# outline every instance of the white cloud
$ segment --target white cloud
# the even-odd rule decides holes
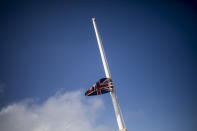
[[[50,98],[42,104],[38,104],[31,102],[24,101],[19,103],[12,104],[4,108],[0,112],[0,126],[2,131],[108,131],[113,130],[105,125],[98,125],[99,122],[96,122],[103,106],[103,102],[99,97],[88,99],[86,98],[78,91],[72,92],[62,94],[58,94]]]

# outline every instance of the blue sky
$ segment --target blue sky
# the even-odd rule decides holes
[[[97,21],[97,25],[102,39],[108,62],[119,100],[128,130],[145,131],[186,131],[184,130],[193,131],[196,129],[197,108],[196,99],[196,83],[197,79],[196,48],[196,31],[197,27],[196,6],[197,4],[191,1],[151,2],[140,1],[136,2],[128,1],[83,1],[85,2],[75,1],[27,2],[21,1],[15,2],[9,1],[5,1],[0,3],[0,29],[0,103],[1,113],[4,109],[8,109],[9,105],[17,104],[29,99],[33,99],[40,110],[45,109],[43,105],[58,92],[70,93],[79,91],[82,94],[99,79],[105,76],[92,23],[91,18],[95,17]],[[82,96],[78,97],[83,100],[82,104],[90,99],[94,99],[93,102],[98,103],[95,99],[102,100],[101,105],[105,108],[98,111],[99,116],[91,118],[97,120],[96,125],[104,125],[108,128],[97,128],[100,129],[117,130],[117,126],[111,101],[109,95],[103,95],[95,98]],[[4,123],[7,116],[0,118],[1,125]],[[80,106],[88,111],[88,107]],[[29,109],[27,104],[24,109]],[[92,104],[90,108],[93,109]]]

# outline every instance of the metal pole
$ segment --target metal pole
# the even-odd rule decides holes
[[[119,104],[115,93],[115,89],[113,92],[110,92],[112,100],[112,101],[114,108],[116,117],[118,125],[120,131],[126,131],[126,128],[123,118]],[[92,18],[93,23],[95,31],[98,44],[102,60],[105,72],[107,78],[111,78],[111,76],[107,62],[107,61],[104,50],[101,40],[100,35],[99,35],[96,23],[96,19],[94,18]]]

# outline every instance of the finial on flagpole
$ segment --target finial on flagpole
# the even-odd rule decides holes
[[[94,18],[92,18],[92,21],[96,21],[96,19]]]

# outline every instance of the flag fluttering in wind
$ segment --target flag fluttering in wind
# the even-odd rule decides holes
[[[101,79],[95,84],[90,88],[89,88],[87,92],[86,90],[85,96],[99,95],[104,94],[110,92],[114,91],[113,90],[113,83],[111,79],[112,78],[103,78]]]

